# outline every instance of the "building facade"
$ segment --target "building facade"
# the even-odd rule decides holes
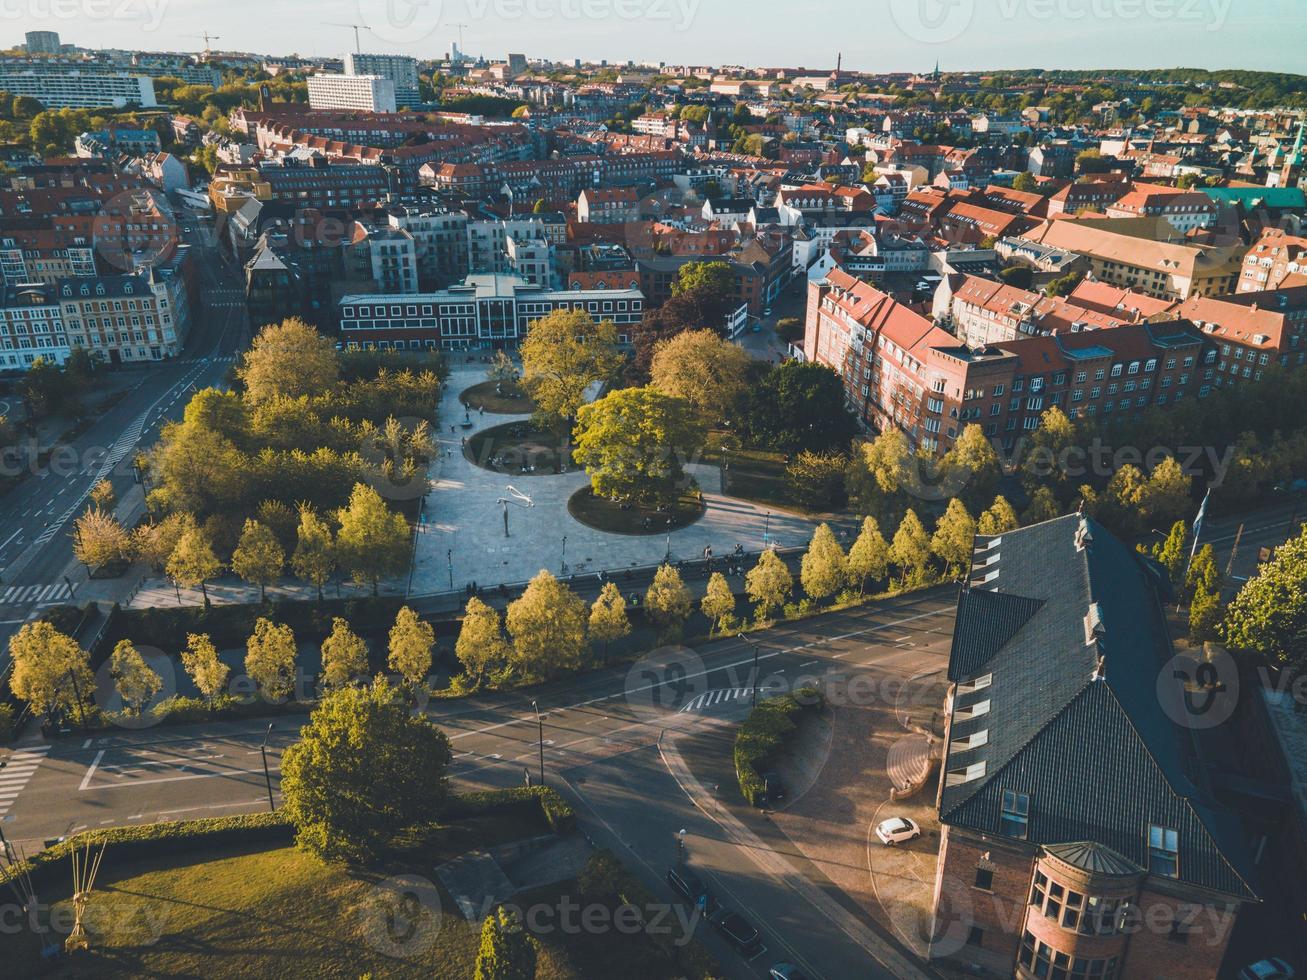
[[[321,74],[310,75],[307,81],[309,102],[312,109],[338,109],[385,113],[397,111],[395,84],[390,78],[379,75]]]
[[[408,56],[349,52],[344,57],[345,74],[351,76],[377,76],[388,79],[392,82],[396,107],[414,108],[420,104],[417,59]]]

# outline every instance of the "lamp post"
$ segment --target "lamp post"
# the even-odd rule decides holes
[[[769,538],[770,511],[765,511],[765,521],[763,539],[764,550],[768,546]]]
[[[78,682],[74,671],[70,668],[67,673],[72,682],[78,711],[79,724],[85,730],[85,725],[84,710]]]
[[[269,770],[266,752],[267,742],[274,728],[274,724],[270,722],[260,748],[261,755],[270,808],[270,812],[275,811],[275,803],[272,790]]]
[[[676,835],[678,860],[679,864],[684,862],[685,848],[685,840],[687,833],[686,828],[681,828]]]
[[[542,787],[544,786],[544,761],[543,718],[539,711],[537,701],[533,699],[531,703],[536,715],[538,730],[539,775],[539,782]]]
[[[751,707],[757,706],[757,693],[759,646],[756,642],[747,637],[742,633],[737,633],[737,639],[742,641],[751,646],[753,654],[753,662],[751,680]]]
[[[567,565],[565,559],[567,539],[567,535],[562,535],[562,545],[560,557],[560,575],[565,573],[567,569]]]
[[[449,578],[449,586],[451,590],[454,588],[452,565],[452,548],[447,550],[447,566]]]

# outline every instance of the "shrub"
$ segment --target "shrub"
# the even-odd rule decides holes
[[[734,746],[734,759],[741,793],[752,806],[762,806],[766,801],[766,787],[761,773],[769,767],[783,748],[788,738],[796,729],[796,719],[802,712],[821,709],[824,705],[824,697],[816,688],[806,687],[794,693],[765,699],[756,706],[740,727]]]
[[[534,786],[482,791],[451,797],[443,816],[450,820],[476,816],[500,808],[514,806],[537,806],[545,822],[553,832],[565,835],[576,828],[576,817],[573,808],[558,792],[550,787]]]

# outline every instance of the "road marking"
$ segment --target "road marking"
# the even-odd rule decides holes
[[[899,620],[815,641],[823,644],[841,641],[857,636],[889,629],[922,619],[955,613],[955,608],[951,606],[944,608],[916,614]],[[535,721],[534,714],[461,732],[449,736],[449,741],[497,730],[514,725]],[[661,682],[631,689],[621,693],[602,696],[564,706],[568,710],[623,697],[661,687]],[[726,671],[754,662],[754,657],[750,656],[737,661],[686,674],[682,680],[703,676],[715,671]],[[792,652],[787,648],[768,651],[759,655],[759,661]]]
[[[0,792],[0,818],[6,815],[51,748],[50,744],[13,751],[8,758],[8,765],[0,771],[3,782]]]
[[[101,761],[106,753],[106,749],[100,749],[97,753],[93,761],[87,770],[79,787],[79,791],[85,791]]]

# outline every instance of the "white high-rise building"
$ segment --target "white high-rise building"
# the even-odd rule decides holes
[[[38,100],[48,109],[65,108],[123,108],[130,105],[149,109],[156,105],[152,78],[123,71],[102,70],[92,66],[71,67],[67,64],[52,62],[15,65],[0,65],[0,89],[14,95],[29,96]]]
[[[375,75],[316,74],[308,77],[307,84],[310,107],[316,109],[349,109],[374,112],[396,112],[397,108],[394,84],[391,79]]]
[[[346,53],[344,57],[345,74],[352,76],[379,76],[393,81],[396,104],[401,107],[414,107],[420,104],[417,62],[415,58],[401,55],[358,53]]]

